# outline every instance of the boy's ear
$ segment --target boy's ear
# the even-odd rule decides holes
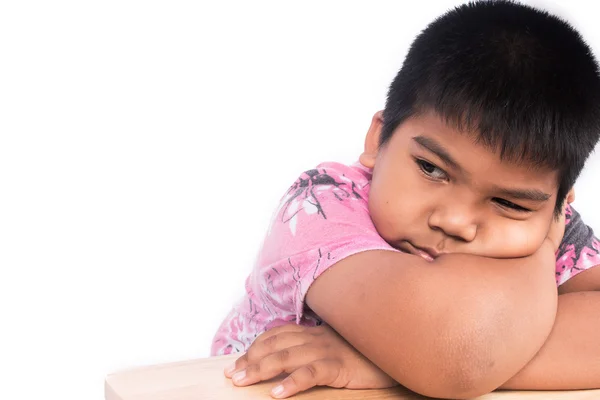
[[[575,199],[575,197],[574,186],[568,193],[566,198],[566,202],[569,204],[573,203]]]
[[[371,124],[368,131],[365,139],[364,150],[359,158],[359,162],[364,166],[368,168],[374,168],[379,149],[379,144],[381,131],[383,124],[383,111],[377,111],[372,118]]]

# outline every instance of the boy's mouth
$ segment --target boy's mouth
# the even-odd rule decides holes
[[[427,261],[431,262],[440,255],[435,249],[419,247],[407,241],[403,241],[399,246],[400,250],[402,250],[411,254],[416,255],[421,257]]]

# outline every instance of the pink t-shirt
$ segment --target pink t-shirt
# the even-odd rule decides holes
[[[245,351],[258,335],[271,328],[289,323],[312,326],[322,323],[305,305],[305,296],[311,284],[321,274],[335,263],[351,255],[368,250],[381,250],[398,251],[379,236],[371,220],[368,209],[368,199],[371,176],[371,171],[357,163],[351,166],[335,163],[322,163],[315,169],[307,171],[300,176],[282,199],[278,208],[275,212],[258,258],[250,275],[245,282],[246,294],[234,307],[222,323],[212,343],[211,355],[221,355]],[[569,207],[567,211],[567,224],[563,241],[557,254],[556,277],[557,286],[584,270],[600,263],[600,242],[594,236],[592,230],[585,225],[576,211]]]

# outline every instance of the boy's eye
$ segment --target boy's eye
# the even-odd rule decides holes
[[[420,159],[416,159],[416,163],[417,163],[421,171],[426,175],[434,179],[446,179],[447,177],[446,173],[442,170],[433,164],[424,160]]]
[[[493,200],[498,204],[502,206],[502,207],[509,208],[516,211],[523,212],[528,212],[532,211],[528,209],[511,202],[504,199],[498,198],[494,198]]]

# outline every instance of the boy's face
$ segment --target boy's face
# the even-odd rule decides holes
[[[374,169],[369,198],[369,208],[372,219],[380,235],[393,246],[429,260],[442,253],[465,253],[498,258],[514,258],[533,254],[542,245],[552,222],[558,187],[556,171],[541,169],[501,161],[498,155],[486,147],[474,143],[474,137],[451,128],[433,113],[409,119],[399,126],[384,147],[378,150],[379,136],[382,125],[381,114],[377,113],[373,119],[360,160],[363,165]]]

